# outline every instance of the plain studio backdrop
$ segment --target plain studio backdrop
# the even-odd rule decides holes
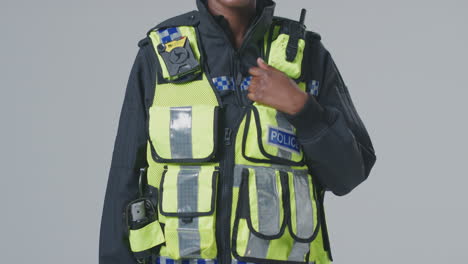
[[[347,196],[337,197],[330,193],[325,201],[335,263],[378,264],[412,263],[466,263],[468,258],[467,151],[468,120],[467,116],[468,4],[463,0],[432,1],[310,0],[277,0],[275,15],[298,19],[302,7],[307,8],[306,27],[320,33],[324,43],[334,58],[349,89],[356,107],[369,132],[377,154],[377,162],[368,180]],[[1,172],[0,263],[97,263],[99,230],[103,201],[117,127],[127,81],[137,50],[137,43],[149,29],[166,18],[195,9],[195,0],[158,1],[154,0],[127,1],[119,0],[41,0],[0,0],[0,42],[1,124],[0,150]]]

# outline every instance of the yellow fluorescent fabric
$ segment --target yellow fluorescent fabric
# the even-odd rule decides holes
[[[178,177],[179,167],[175,166],[170,166],[164,175],[163,184],[162,194],[162,207],[165,212],[169,212],[176,213],[178,206],[177,181]]]
[[[256,178],[255,171],[251,168],[249,168],[248,185],[249,191],[249,197],[250,217],[253,229],[258,231],[259,229],[258,205],[257,193],[256,182]]]
[[[305,92],[306,90],[306,83],[304,82],[300,82],[297,84],[300,89]]]
[[[319,219],[318,220],[317,210],[318,210],[317,208],[315,192],[313,183],[312,178],[310,174],[308,174],[308,178],[310,189],[310,196],[312,200],[312,204],[314,223],[314,229],[315,229],[318,223]]]
[[[293,183],[292,177],[294,177],[291,172],[288,172],[289,191],[290,195],[289,200],[290,198],[290,205],[291,219],[290,224],[292,228],[292,232],[296,234],[297,234],[296,215],[296,203],[295,194],[294,181]]]
[[[164,158],[171,158],[170,132],[169,126],[170,124],[170,107],[154,106],[149,109],[149,134],[155,150],[158,155]]]
[[[323,245],[323,237],[322,228],[320,228],[316,238],[311,244],[310,242],[310,251],[309,258],[310,262],[314,262],[317,264],[328,264],[332,263],[328,258],[328,253],[324,250]]]
[[[209,212],[211,209],[211,204],[212,198],[216,195],[213,191],[213,186],[212,184],[213,180],[213,174],[215,169],[214,166],[202,166],[200,170],[198,181],[198,212]],[[216,186],[216,181],[214,182],[215,186]]]
[[[193,158],[204,158],[209,156],[214,150],[214,117],[215,107],[210,105],[193,105],[192,108],[192,144]]]
[[[258,145],[259,144],[257,134],[258,134],[257,127],[255,123],[255,118],[252,112],[251,111],[251,116],[249,124],[247,124],[245,118],[244,121],[245,129],[249,129],[248,130],[245,147],[245,152],[246,156],[256,158],[264,158],[263,154],[262,154]],[[243,133],[239,133],[239,135],[243,135]],[[241,138],[238,142],[242,142]]]
[[[179,218],[177,217],[168,217],[166,218],[165,233],[166,243],[165,252],[161,251],[161,255],[169,257],[174,259],[178,259],[180,258],[179,247],[179,239],[178,226]]]
[[[294,241],[293,239],[285,229],[284,235],[281,238],[272,240],[270,241],[267,255],[267,259],[283,260],[287,260],[290,253],[293,245],[294,245]]]
[[[257,105],[256,108],[257,108],[260,120],[261,131],[262,135],[261,135],[263,147],[268,154],[276,156],[278,152],[278,147],[271,145],[267,143],[268,141],[269,127],[277,127],[278,125],[276,119],[276,111],[274,108],[262,105]]]
[[[245,252],[247,248],[249,236],[250,234],[249,229],[247,223],[245,219],[239,219],[237,239],[236,241],[237,247],[237,252],[242,255]]]
[[[147,250],[165,242],[165,241],[161,227],[158,221],[155,221],[138,230],[130,230],[129,239],[132,252],[139,252]]]
[[[300,77],[301,73],[303,53],[305,45],[305,41],[303,39],[299,39],[298,44],[298,51],[296,56],[294,60],[290,62],[286,60],[286,50],[287,44],[289,40],[289,35],[283,34],[279,34],[279,36],[272,42],[271,47],[271,51],[268,63],[277,69],[282,71],[290,77],[295,79]]]
[[[155,95],[153,99],[153,105],[166,106],[183,106],[204,104],[211,105],[218,105],[218,100],[205,74],[202,75],[202,80],[196,80],[191,82],[183,83],[171,83],[157,84],[157,89],[155,89]]]
[[[200,216],[198,220],[199,221],[198,225],[199,229],[201,257],[208,259],[216,258],[217,252],[215,233],[215,223],[216,223],[215,219],[214,214],[207,216]]]

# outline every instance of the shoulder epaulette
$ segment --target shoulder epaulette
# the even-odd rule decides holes
[[[140,47],[140,48],[150,43],[150,39],[147,37],[146,37],[142,39],[138,42],[138,47]]]
[[[310,35],[310,36],[312,39],[321,40],[321,35],[319,33],[312,31],[306,31],[306,34]]]

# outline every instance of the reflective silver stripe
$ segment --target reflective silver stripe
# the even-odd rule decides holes
[[[292,126],[282,114],[278,111],[276,113],[276,120],[279,128],[281,128],[289,131],[293,131],[293,127]],[[278,157],[279,157],[291,160],[292,153],[291,152],[281,148],[278,148]]]
[[[178,236],[179,242],[179,253],[181,257],[200,257],[200,235],[198,229],[198,217],[194,217],[192,222],[186,223],[182,222],[184,218],[179,218]]]
[[[255,168],[255,180],[257,193],[258,215],[259,228],[258,232],[264,235],[274,235],[279,233],[280,229],[280,209],[279,198],[280,200],[276,179],[276,175],[274,169],[262,167]],[[252,175],[248,177],[254,176]]]
[[[166,258],[161,256],[158,256],[157,259],[159,260],[159,264],[166,264]],[[154,263],[152,264],[155,264],[157,263],[157,261]]]
[[[244,256],[249,257],[262,258],[266,258],[269,246],[269,241],[257,237],[252,233],[250,233],[250,235],[247,247]]]
[[[192,111],[191,107],[171,107],[170,114],[170,133],[171,155],[173,159],[191,158],[193,157],[192,150],[192,135],[191,131],[192,127]]]
[[[296,232],[298,237],[304,239],[309,237],[313,234],[314,230],[314,220],[313,215],[312,200],[310,196],[310,190],[311,186],[309,186],[308,175],[306,171],[295,171],[293,175],[294,190],[295,194],[296,214]]]
[[[237,263],[246,264],[254,264],[256,263],[250,262],[239,261],[235,259],[231,259],[231,264],[239,264]]]
[[[305,256],[310,249],[309,248],[310,244],[306,243],[301,243],[296,241],[295,240],[291,251],[288,257],[288,260],[293,261],[297,261],[299,262],[304,261],[305,257]]]
[[[177,178],[177,194],[178,198],[177,211],[179,213],[183,213],[198,212],[197,201],[198,203],[198,185],[199,175],[201,168],[200,166],[181,166]]]
[[[242,172],[243,168],[247,168],[248,167],[241,165],[237,164],[234,166],[233,181],[233,187],[240,187]]]
[[[178,204],[177,209],[179,213],[184,213],[197,212],[198,198],[198,179],[200,171],[200,166],[184,166],[179,172],[177,177],[177,188]],[[178,222],[179,226],[178,229],[179,253],[181,257],[190,257],[188,256],[196,257],[200,255],[200,237],[198,223],[198,217],[193,217],[190,222],[184,222],[185,218],[181,217]]]
[[[213,259],[194,258],[188,259],[182,259],[178,260],[166,257],[160,256],[158,256],[154,258],[153,262],[150,263],[153,264],[157,264],[159,260],[159,264],[165,264],[169,263],[176,264],[183,264],[187,263],[192,264],[201,264],[199,263],[206,264],[213,264],[217,263],[217,260]]]

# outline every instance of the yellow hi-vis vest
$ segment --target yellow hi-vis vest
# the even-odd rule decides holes
[[[216,223],[217,181],[222,177],[216,156],[217,146],[219,100],[208,74],[199,69],[201,77],[187,82],[165,82],[157,85],[148,118],[147,171],[147,184],[157,190],[157,220],[140,229],[130,231],[130,245],[133,252],[137,254],[157,248],[157,255],[173,260],[190,259],[217,259]],[[323,245],[318,196],[313,177],[309,174],[300,145],[296,140],[295,128],[273,108],[253,102],[246,110],[235,134],[234,145],[235,150],[233,179],[231,219],[230,223],[231,258],[239,261],[261,263],[307,263],[322,264],[331,263]],[[290,36],[280,32],[280,25],[272,25],[265,35],[264,47],[269,49],[268,63],[294,79],[301,75],[305,40],[299,38],[296,58],[291,61],[285,60],[285,49]],[[195,60],[200,61],[200,50],[196,28],[191,26],[177,26],[177,30],[183,38],[169,44],[177,46],[185,45],[188,38]],[[161,67],[162,77],[169,80],[174,79],[157,49],[164,42],[157,28],[149,34]],[[299,87],[305,91],[305,82],[298,82]],[[173,48],[166,43],[166,48]]]

